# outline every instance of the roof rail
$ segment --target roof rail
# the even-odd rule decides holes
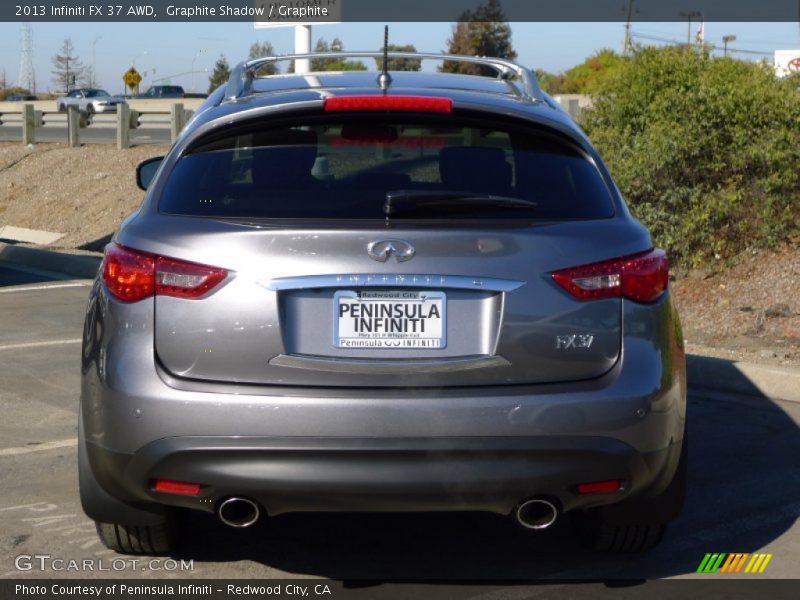
[[[388,58],[449,61],[476,64],[496,69],[498,79],[510,81],[516,76],[522,82],[519,91],[522,97],[532,102],[544,102],[544,97],[535,74],[530,70],[512,61],[499,58],[431,53],[401,52],[388,51]],[[239,99],[252,93],[252,85],[258,70],[265,65],[299,59],[383,58],[384,51],[346,51],[319,53],[279,55],[259,58],[239,63],[232,71],[226,87],[225,99],[230,100]]]

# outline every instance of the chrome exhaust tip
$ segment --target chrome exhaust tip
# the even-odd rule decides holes
[[[516,510],[516,518],[519,524],[528,529],[537,530],[542,530],[551,526],[556,520],[558,516],[558,510],[556,506],[548,500],[540,499],[532,499],[521,503]]]
[[[217,509],[217,514],[220,520],[225,524],[234,528],[245,528],[254,524],[258,519],[260,515],[260,510],[257,504],[249,499],[236,497],[231,497],[222,502]]]

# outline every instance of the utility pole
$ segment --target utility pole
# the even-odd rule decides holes
[[[727,57],[728,55],[728,43],[731,42],[736,41],[737,38],[736,35],[724,35],[722,39],[724,44],[724,56]]]
[[[20,66],[18,82],[19,87],[27,90],[32,94],[35,87],[35,79],[33,69],[32,31],[29,24],[23,23],[21,27],[20,48]]]
[[[701,16],[701,13],[698,11],[693,10],[693,11],[684,12],[680,12],[680,16],[687,18],[688,25],[687,32],[687,47],[691,45],[691,38],[692,18]]]
[[[625,29],[623,45],[623,55],[628,56],[631,44],[631,36],[630,34],[634,3],[634,0],[628,0],[628,5],[626,17]]]

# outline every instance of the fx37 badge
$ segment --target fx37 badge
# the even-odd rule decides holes
[[[566,350],[571,348],[580,349],[589,349],[593,343],[594,337],[593,335],[587,335],[576,334],[572,335],[560,335],[556,336],[556,349]]]

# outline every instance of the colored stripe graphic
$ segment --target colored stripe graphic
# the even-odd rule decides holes
[[[701,573],[716,573],[720,566],[723,562],[727,555],[726,553],[707,553],[701,563],[696,572]]]
[[[771,560],[773,556],[773,554],[767,554],[764,560],[761,565],[759,572],[759,573],[763,573],[766,569],[767,565]]]
[[[701,573],[727,573],[729,574],[740,573],[744,567],[744,573],[755,574],[764,572],[767,566],[773,557],[773,554],[761,553],[749,554],[751,553],[706,553],[696,572]]]
[[[727,559],[720,569],[719,573],[735,573],[740,571],[748,557],[750,556],[749,553],[732,553],[728,555]]]
[[[744,573],[763,573],[767,565],[772,558],[773,554],[754,554],[752,558],[745,569]]]

